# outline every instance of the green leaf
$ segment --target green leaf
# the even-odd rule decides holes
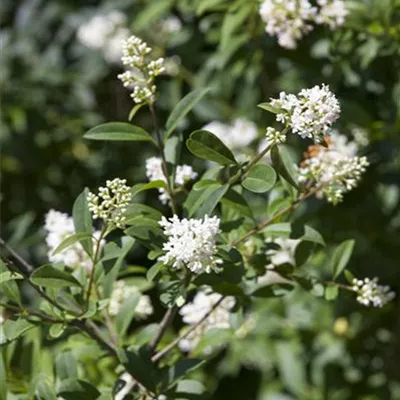
[[[159,380],[158,370],[157,370],[156,366],[152,363],[150,353],[145,346],[137,351],[126,351],[125,354],[126,358],[121,360],[125,366],[128,372],[133,376],[135,380],[142,384],[146,388],[155,391],[156,386]]]
[[[138,193],[152,189],[166,188],[166,184],[164,181],[160,180],[156,180],[148,183],[141,183],[134,185],[131,189],[132,198],[136,196]]]
[[[196,191],[192,190],[185,202],[184,207],[188,211],[189,217],[195,216],[197,217],[201,217],[205,215],[210,215],[229,188],[229,184],[222,185],[218,183],[217,184],[213,184],[206,187],[202,190]]]
[[[193,91],[189,93],[183,98],[179,102],[173,109],[167,120],[166,125],[166,137],[169,137],[170,135],[180,122],[190,111],[201,99],[210,89],[206,88],[207,89],[198,89]]]
[[[13,320],[7,319],[3,325],[2,323],[3,333],[0,337],[0,344],[4,344],[13,341],[17,339],[23,335],[31,329],[35,327],[35,325],[31,323],[24,319],[21,318],[17,320]]]
[[[57,394],[65,400],[96,400],[100,396],[100,392],[91,384],[85,381],[73,378],[61,381],[58,390]]]
[[[331,263],[333,271],[333,278],[336,279],[342,272],[346,267],[354,249],[355,241],[351,239],[343,242],[337,246],[333,254],[331,259]]]
[[[84,138],[92,140],[113,141],[143,141],[154,142],[150,134],[142,128],[128,123],[120,122],[110,122],[94,127],[84,134]]]
[[[56,323],[52,324],[49,330],[49,336],[52,338],[57,338],[62,335],[66,327],[65,324],[61,323]]]
[[[8,393],[7,386],[7,374],[5,358],[6,359],[4,352],[0,352],[0,400],[7,400],[7,391]],[[0,339],[2,335],[2,334],[0,329]]]
[[[199,400],[204,399],[205,388],[202,383],[194,380],[182,380],[178,382],[178,383],[174,391],[170,396],[171,399],[188,400]]]
[[[225,0],[203,0],[197,5],[196,14],[196,15],[201,16],[204,12],[212,10],[214,11],[219,8],[223,7],[224,5]]]
[[[253,215],[252,211],[247,202],[242,195],[235,190],[231,188],[225,193],[225,194],[221,201],[223,205],[224,205],[229,208],[231,208],[237,211],[242,215],[253,219]]]
[[[147,103],[139,103],[132,107],[132,108],[129,114],[128,119],[130,122],[139,110],[142,107]]]
[[[164,237],[161,229],[157,223],[153,220],[146,218],[135,218],[135,224],[124,231],[127,235],[131,236],[137,240],[138,242],[152,250],[159,250],[162,246],[164,241]]]
[[[168,383],[168,387],[171,387],[176,384],[177,381],[187,374],[202,366],[205,362],[205,360],[194,358],[192,359],[180,359],[172,366],[166,371],[166,379]]]
[[[56,360],[55,363],[57,379],[61,381],[68,379],[77,378],[78,376],[78,369],[77,362],[71,351],[64,351],[56,356]]]
[[[222,141],[209,131],[203,130],[198,130],[193,132],[192,132],[189,138],[186,143],[187,147],[191,153],[200,158],[203,159],[215,162],[222,165],[236,165],[237,163],[234,156],[231,151]]]
[[[92,237],[93,229],[93,224],[91,214],[88,207],[87,198],[89,192],[88,188],[85,188],[75,201],[73,207],[72,215],[74,224],[75,232],[78,233],[84,233],[88,234]],[[92,239],[84,239],[80,241],[82,246],[88,255],[92,255],[93,251],[93,244]]]
[[[17,284],[14,280],[4,280],[0,279],[0,292],[8,299],[20,305],[22,305],[19,289],[18,285]],[[10,272],[4,262],[0,259],[0,271],[2,274],[6,273],[6,274],[10,273]],[[14,276],[20,275],[14,272],[12,272],[11,273],[16,275]]]
[[[263,193],[268,191],[273,188],[276,181],[276,173],[274,169],[270,166],[266,164],[259,164],[261,165],[256,165],[251,168],[242,182],[242,186],[248,190],[257,193]]]
[[[297,176],[295,165],[288,152],[285,147],[281,146],[273,146],[271,150],[271,157],[273,164],[275,168],[281,176],[287,180],[291,185],[298,189]]]
[[[32,274],[30,278],[31,282],[38,286],[42,286],[51,288],[70,287],[72,286],[79,287],[81,286],[78,280],[70,274],[62,270],[57,269],[52,266],[47,264],[35,270]]]
[[[69,247],[75,243],[79,241],[79,243],[82,239],[86,239],[91,238],[91,234],[83,232],[79,232],[81,233],[76,233],[64,239],[56,248],[53,252],[52,254],[53,256],[61,252]]]
[[[307,241],[319,244],[325,246],[323,238],[319,232],[309,226],[305,225],[305,226],[294,223],[278,223],[267,226],[263,231],[266,236],[278,237],[294,239],[298,239],[303,241]]]
[[[160,271],[164,265],[164,263],[160,262],[156,262],[147,272],[146,277],[151,283]]]
[[[8,271],[0,273],[0,283],[3,284],[9,281],[15,280],[19,280],[23,279],[23,276],[21,274],[11,271]]]
[[[130,324],[135,314],[136,308],[139,302],[141,294],[138,292],[125,301],[122,306],[116,317],[115,321],[116,331],[120,337],[124,336],[129,327]]]
[[[325,290],[325,299],[328,301],[332,301],[336,299],[339,293],[339,289],[337,285],[328,285]]]
[[[257,105],[260,108],[269,112],[276,114],[280,112],[280,109],[272,106],[268,103],[264,102]]]

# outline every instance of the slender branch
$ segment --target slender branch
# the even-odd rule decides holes
[[[213,306],[197,323],[193,325],[169,344],[160,351],[154,355],[151,359],[154,363],[160,359],[171,350],[176,346],[178,345],[180,341],[189,335],[202,323],[206,320],[217,307],[221,304],[225,297],[221,297]]]
[[[60,319],[56,319],[43,314],[38,312],[33,311],[16,306],[6,303],[2,303],[1,301],[0,306],[1,307],[3,307],[9,309],[9,310],[24,314],[29,314],[29,316],[32,316],[37,317],[41,319],[45,322],[54,323],[65,323],[65,321]]]
[[[149,348],[151,352],[153,352],[161,340],[164,334],[172,322],[176,314],[178,308],[175,304],[174,306],[168,309],[160,323],[159,329],[157,333],[151,341],[149,345]]]
[[[20,256],[0,237],[0,246],[7,250],[14,259],[24,268],[25,272],[25,274],[27,274],[31,273],[34,269],[32,265],[31,265],[27,262]]]
[[[93,284],[94,280],[95,268],[97,264],[100,251],[101,247],[101,242],[103,239],[107,230],[107,226],[105,225],[104,225],[101,232],[99,237],[97,240],[95,252],[92,261],[93,261],[93,265],[92,269],[90,273],[89,283],[87,293],[86,299],[87,303],[87,306],[89,306],[89,301]]]
[[[297,199],[288,206],[281,210],[271,217],[262,223],[258,225],[241,237],[232,242],[232,246],[235,246],[242,242],[246,240],[254,234],[259,232],[267,226],[269,225],[281,216],[290,211],[296,208],[301,203],[316,193],[321,187],[316,187]]]
[[[255,156],[243,170],[239,170],[234,176],[229,179],[228,183],[229,185],[233,185],[234,184],[244,176],[252,167],[260,161],[271,148],[273,146],[269,145],[266,148],[260,152],[257,156]]]
[[[156,132],[158,148],[160,153],[162,161],[162,169],[166,180],[167,190],[168,194],[170,198],[170,203],[173,214],[177,214],[177,208],[175,202],[174,195],[174,191],[169,178],[168,167],[163,146],[164,146],[163,140],[161,136],[154,104],[149,104],[149,108],[151,113],[154,127]]]

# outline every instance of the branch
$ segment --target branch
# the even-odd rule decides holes
[[[12,311],[14,311],[23,314],[29,314],[29,316],[32,316],[37,317],[43,320],[43,322],[54,323],[65,323],[65,321],[60,319],[56,319],[48,316],[44,314],[26,309],[6,303],[5,303],[0,302],[0,307],[3,307]]]
[[[17,262],[22,265],[24,269],[24,273],[27,274],[31,273],[34,269],[32,265],[31,265],[27,262],[12,249],[0,236],[0,246],[7,250],[7,251]]]
[[[168,309],[168,310],[165,314],[160,324],[159,330],[150,343],[149,346],[150,351],[153,352],[161,340],[165,332],[169,326],[172,322],[176,314],[178,308],[175,304],[172,308]]]
[[[177,345],[178,345],[181,340],[188,336],[192,332],[211,315],[212,312],[221,304],[225,297],[223,295],[213,306],[197,323],[193,325],[187,330],[172,342],[160,351],[154,355],[151,359],[154,363],[160,359],[172,349]]]
[[[307,193],[297,199],[288,206],[278,212],[270,218],[258,225],[254,228],[241,237],[232,242],[232,246],[235,246],[242,242],[246,240],[254,234],[259,232],[267,226],[283,215],[287,212],[295,209],[301,203],[316,193],[321,188],[318,187],[311,190]]]

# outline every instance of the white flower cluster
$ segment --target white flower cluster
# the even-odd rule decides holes
[[[168,240],[163,246],[164,255],[159,257],[159,261],[168,264],[177,269],[187,268],[195,274],[205,273],[209,273],[213,271],[219,272],[218,265],[222,263],[222,260],[214,258],[217,251],[216,242],[217,236],[220,231],[220,220],[217,216],[211,217],[206,216],[202,219],[180,219],[175,215],[168,220],[164,216],[159,223],[163,228],[164,233]]]
[[[89,192],[87,198],[89,210],[92,212],[94,219],[101,218],[107,224],[113,225],[119,228],[123,228],[125,220],[124,214],[129,203],[132,197],[130,189],[126,184],[126,179],[115,178],[115,179],[106,181],[106,187],[99,187],[99,191],[97,195]]]
[[[107,14],[96,15],[87,22],[79,27],[77,34],[78,39],[81,43],[90,48],[97,49],[102,51],[106,60],[113,63],[120,62],[120,60],[122,49],[121,42],[127,38],[129,34],[129,30],[125,27],[126,23],[126,17],[118,11],[113,11]]]
[[[391,291],[389,286],[378,285],[378,278],[376,277],[372,279],[366,278],[363,280],[353,279],[353,285],[352,289],[358,294],[357,301],[361,304],[365,306],[381,307],[383,306],[395,298],[395,293]]]
[[[328,148],[318,145],[310,146],[306,158],[300,165],[298,180],[302,183],[311,183],[321,187],[319,194],[320,197],[325,196],[328,201],[336,204],[343,200],[343,194],[351,190],[356,187],[366,169],[369,164],[366,157],[361,157],[355,156],[358,150],[357,144],[353,142],[347,142],[347,138],[334,132],[332,136],[326,140],[330,143]]]
[[[230,311],[234,304],[234,297],[226,297],[211,313],[201,324],[187,336],[179,342],[180,349],[184,351],[192,351],[198,344],[205,333],[212,329],[225,329],[230,328]],[[193,325],[197,324],[203,319],[205,315],[209,313],[215,305],[221,298],[220,294],[202,290],[196,294],[192,302],[185,305],[181,308],[179,312],[182,317],[183,322],[189,326],[185,327],[183,331]]]
[[[151,104],[155,101],[156,86],[154,84],[155,77],[165,71],[163,58],[159,58],[155,60],[149,59],[149,56],[152,51],[152,48],[148,46],[146,42],[135,36],[131,36],[123,42],[123,50],[122,63],[130,69],[117,76],[123,83],[124,87],[130,87],[134,90],[131,96],[136,104],[146,103]]]
[[[328,25],[331,30],[335,29],[343,24],[348,13],[343,0],[317,0],[318,7],[312,5],[309,0],[264,0],[261,5],[259,10],[261,18],[266,24],[265,30],[271,36],[276,36],[278,40],[279,45],[288,49],[295,49],[299,40],[313,30],[313,23]]]
[[[139,301],[135,309],[135,317],[139,319],[143,319],[153,314],[153,308],[149,296],[141,294],[137,287],[132,285],[128,285],[122,280],[117,280],[114,284],[113,290],[110,299],[109,306],[108,310],[109,310],[110,315],[114,316],[119,313],[125,301],[131,297],[136,295],[140,295]]]
[[[62,262],[67,266],[74,269],[81,267],[87,270],[91,270],[94,264],[78,241],[67,248],[57,254],[53,255],[54,250],[59,246],[61,242],[71,235],[75,234],[73,219],[66,214],[53,210],[51,210],[46,214],[44,227],[47,232],[46,239],[46,243],[48,247],[48,257],[50,262]],[[93,245],[96,245],[96,240],[95,239],[100,237],[100,232],[96,230],[93,234]],[[104,246],[104,241],[102,241],[101,246]]]
[[[213,121],[205,125],[202,129],[209,131],[219,138],[226,146],[233,150],[241,149],[244,147],[249,145],[258,136],[257,127],[252,121],[247,120],[243,118],[236,118],[232,124],[228,124],[222,123],[218,121]]]
[[[276,128],[269,127],[266,129],[266,133],[265,138],[269,146],[272,146],[283,143],[286,141],[286,134],[275,129]]]
[[[149,180],[149,181],[153,181],[160,180],[166,183],[166,178],[162,168],[162,159],[157,157],[152,157],[146,160],[146,174]],[[175,185],[179,187],[183,187],[187,183],[192,180],[196,179],[198,175],[191,166],[185,164],[183,165],[177,165],[175,173]],[[159,198],[162,203],[165,204],[170,200],[169,194],[167,192],[164,188],[159,188]]]
[[[271,99],[270,105],[279,110],[276,116],[276,120],[282,123],[287,127],[291,128],[292,132],[298,134],[303,138],[312,138],[316,142],[322,141],[323,137],[330,133],[332,124],[340,117],[340,106],[338,101],[334,94],[330,91],[329,86],[323,84],[321,87],[317,85],[309,89],[302,89],[298,95],[290,94],[283,92],[280,93],[279,99]]]

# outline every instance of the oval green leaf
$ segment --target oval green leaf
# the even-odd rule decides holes
[[[333,276],[335,280],[346,267],[350,258],[354,248],[355,242],[354,240],[346,240],[337,246],[332,256],[331,262],[333,269]]]
[[[246,189],[252,192],[259,193],[263,193],[268,191],[274,187],[276,180],[276,173],[274,169],[270,165],[264,164],[259,164],[261,165],[256,165],[251,168],[245,178],[242,182],[242,186]]]
[[[233,165],[237,164],[237,163],[233,154],[229,148],[224,145],[222,141],[210,132],[205,130],[197,130],[192,133],[186,143],[187,147],[191,153],[200,158],[206,160],[213,161],[219,164],[224,165]]]
[[[210,89],[206,88],[207,89],[198,89],[191,92],[181,99],[178,103],[173,109],[167,120],[166,125],[166,138],[170,135],[180,122],[190,111],[201,99]]]
[[[84,138],[92,140],[113,141],[147,141],[152,142],[153,140],[150,134],[142,128],[128,123],[118,122],[110,122],[94,127],[84,134]]]
[[[285,147],[281,146],[282,147],[273,146],[271,150],[271,157],[273,164],[275,168],[281,176],[287,180],[291,185],[298,189],[297,177],[296,173],[295,164],[291,158],[288,152]]]
[[[51,255],[55,255],[61,252],[69,247],[75,243],[84,239],[89,239],[91,238],[91,234],[83,232],[79,232],[81,233],[76,233],[64,239],[56,248]]]
[[[79,287],[81,286],[78,280],[68,273],[64,271],[57,269],[50,265],[44,265],[33,272],[30,278],[31,282],[35,284],[35,285],[53,288],[68,287],[72,286]]]

